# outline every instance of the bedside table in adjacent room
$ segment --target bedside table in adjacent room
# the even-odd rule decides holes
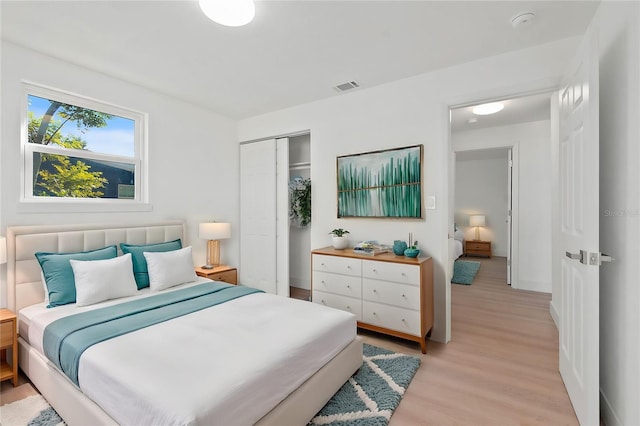
[[[17,329],[17,317],[13,312],[7,309],[0,309],[0,381],[11,379],[14,387],[18,385],[18,352]],[[12,363],[10,366],[7,360],[7,350],[9,347],[12,351]]]
[[[472,256],[485,256],[491,258],[492,255],[491,250],[491,241],[487,241],[477,240],[478,241],[470,240],[472,241],[465,240],[465,255],[467,256],[471,255]]]
[[[227,283],[237,285],[237,269],[229,266],[222,265],[211,269],[205,269],[201,267],[195,268],[195,271],[198,276],[208,278],[212,280],[218,281],[222,281]]]

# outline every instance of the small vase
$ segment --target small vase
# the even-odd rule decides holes
[[[418,249],[412,248],[408,248],[404,251],[404,255],[407,257],[411,258],[415,258],[420,254],[420,250]]]
[[[344,249],[348,247],[348,241],[347,237],[341,236],[342,237],[334,236],[333,236],[332,240],[332,244],[334,248],[340,250]]]
[[[407,248],[407,246],[406,242],[400,240],[396,240],[394,241],[393,250],[394,254],[398,256],[403,256],[404,252]]]

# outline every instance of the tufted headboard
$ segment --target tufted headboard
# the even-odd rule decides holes
[[[18,226],[7,228],[7,286],[8,308],[17,313],[21,308],[44,301],[44,293],[41,277],[41,269],[33,253],[40,252],[72,252],[92,250],[116,244],[120,255],[119,243],[140,244],[165,242],[181,238],[185,246],[186,227],[183,221],[167,221],[153,224],[109,225],[64,225]]]

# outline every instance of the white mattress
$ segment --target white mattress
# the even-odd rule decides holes
[[[257,421],[350,343],[356,336],[356,318],[348,313],[303,301],[262,293],[246,296],[97,344],[86,350],[80,360],[79,377],[80,389],[122,425],[167,424],[248,425]],[[74,304],[47,310],[43,303],[23,309],[19,316],[23,329],[28,328],[28,340],[33,347],[42,352],[42,334],[47,324],[62,316],[132,299],[128,298],[78,309]]]

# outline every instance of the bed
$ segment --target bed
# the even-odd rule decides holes
[[[261,292],[250,292],[170,320],[164,320],[88,347],[77,362],[76,382],[44,355],[45,330],[51,329],[69,315],[76,314],[73,318],[93,318],[111,309],[123,310],[125,305],[156,303],[156,299],[172,299],[190,292],[232,293],[243,292],[246,287],[229,285],[195,277],[194,281],[156,292],[142,290],[130,296],[83,306],[74,303],[47,309],[40,265],[34,256],[36,252],[74,252],[91,250],[115,244],[153,244],[185,239],[184,222],[171,221],[154,224],[112,225],[21,226],[7,228],[8,274],[8,307],[18,314],[19,340],[19,366],[44,396],[69,425],[102,424],[256,424],[305,425],[362,364],[362,345],[356,335],[355,319],[339,311]]]

